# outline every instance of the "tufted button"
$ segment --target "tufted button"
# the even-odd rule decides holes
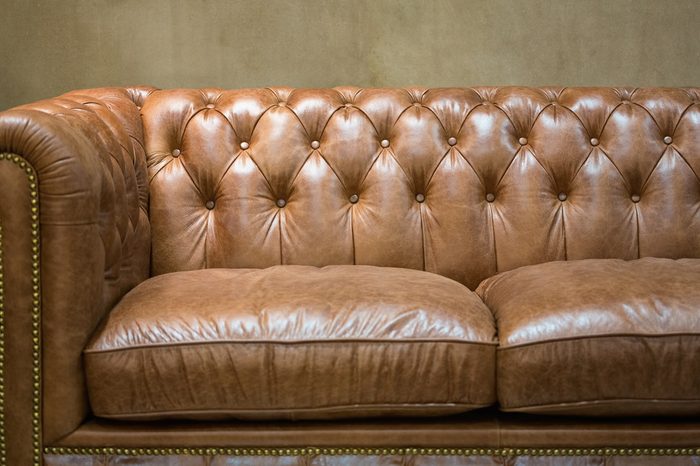
[[[385,139],[383,139],[380,143],[381,147],[386,148],[390,146],[389,140]]]
[[[207,209],[212,210],[215,206],[215,202],[211,200],[209,201],[207,201],[205,205]]]
[[[635,203],[637,203],[641,200],[640,195],[636,194],[635,194],[631,196],[631,200]]]
[[[567,199],[567,195],[563,192],[558,194],[558,199],[563,202],[564,201]]]
[[[210,103],[211,104],[207,104],[206,107],[206,108],[211,109],[215,108],[215,105]]]
[[[278,106],[281,107],[286,107],[286,102],[284,102],[280,101],[279,103],[278,101]]]
[[[315,140],[311,142],[311,147],[314,149],[318,149],[320,146],[320,142],[316,140]]]
[[[673,141],[672,137],[669,136],[665,136],[663,140],[665,144],[670,145]]]
[[[422,106],[420,102],[414,102],[413,105],[415,107],[420,107]]]
[[[286,206],[286,200],[284,199],[279,199],[276,201],[276,205],[280,208],[282,208]]]
[[[172,152],[172,156],[175,157],[179,157],[181,153],[182,152],[178,149],[174,149]]]
[[[488,193],[486,196],[486,201],[490,203],[495,201],[495,195],[492,193]]]
[[[247,150],[249,147],[249,143],[244,141],[240,143],[240,148],[243,150]]]
[[[416,195],[416,201],[420,203],[424,202],[425,200],[425,196],[422,194],[420,193]]]
[[[448,142],[449,145],[452,146],[456,145],[457,141],[455,137],[450,137],[447,142]]]
[[[353,106],[353,104],[348,102],[349,103],[345,103],[344,106],[347,108],[349,108]]]
[[[354,204],[358,202],[359,200],[359,196],[356,194],[354,194],[350,196],[349,201]]]
[[[599,140],[596,138],[591,138],[590,143],[592,146],[596,146],[599,145]]]
[[[520,137],[518,141],[520,145],[525,146],[528,142],[527,138],[523,137]]]

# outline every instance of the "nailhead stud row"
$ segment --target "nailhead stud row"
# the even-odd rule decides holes
[[[343,455],[368,456],[403,455],[420,456],[677,456],[700,455],[700,448],[505,448],[379,448],[327,447],[281,448],[225,448],[219,447],[157,448],[79,447],[48,447],[44,449],[45,454],[62,455],[109,455],[132,456],[160,456],[175,455],[208,456],[224,455],[233,456],[305,456],[328,455],[332,456]]]

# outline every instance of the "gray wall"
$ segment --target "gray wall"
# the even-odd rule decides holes
[[[523,84],[669,86],[700,85],[700,0],[305,0],[0,0],[0,109],[79,88],[115,85],[150,84],[159,87],[235,87],[283,85],[312,87],[351,84],[362,86],[453,86]]]

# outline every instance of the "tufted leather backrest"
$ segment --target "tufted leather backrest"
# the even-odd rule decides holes
[[[556,260],[591,258],[700,257],[700,89],[530,88],[420,89],[361,89],[348,87],[322,90],[276,88],[226,91],[215,89],[154,91],[142,108],[150,182],[153,253],[153,274],[210,267],[264,267],[280,264],[369,264],[422,269],[448,276],[474,288],[485,277],[523,265]]]

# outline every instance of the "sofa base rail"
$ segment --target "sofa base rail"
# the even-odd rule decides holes
[[[490,449],[466,448],[357,448],[348,447],[328,448],[307,447],[303,448],[191,448],[135,449],[106,447],[102,448],[45,448],[44,466],[112,466],[130,464],[145,466],[345,466],[353,465],[364,466],[384,465],[401,466],[568,466],[624,466],[657,465],[671,466],[700,465],[700,448],[599,448],[595,449],[505,448]]]

